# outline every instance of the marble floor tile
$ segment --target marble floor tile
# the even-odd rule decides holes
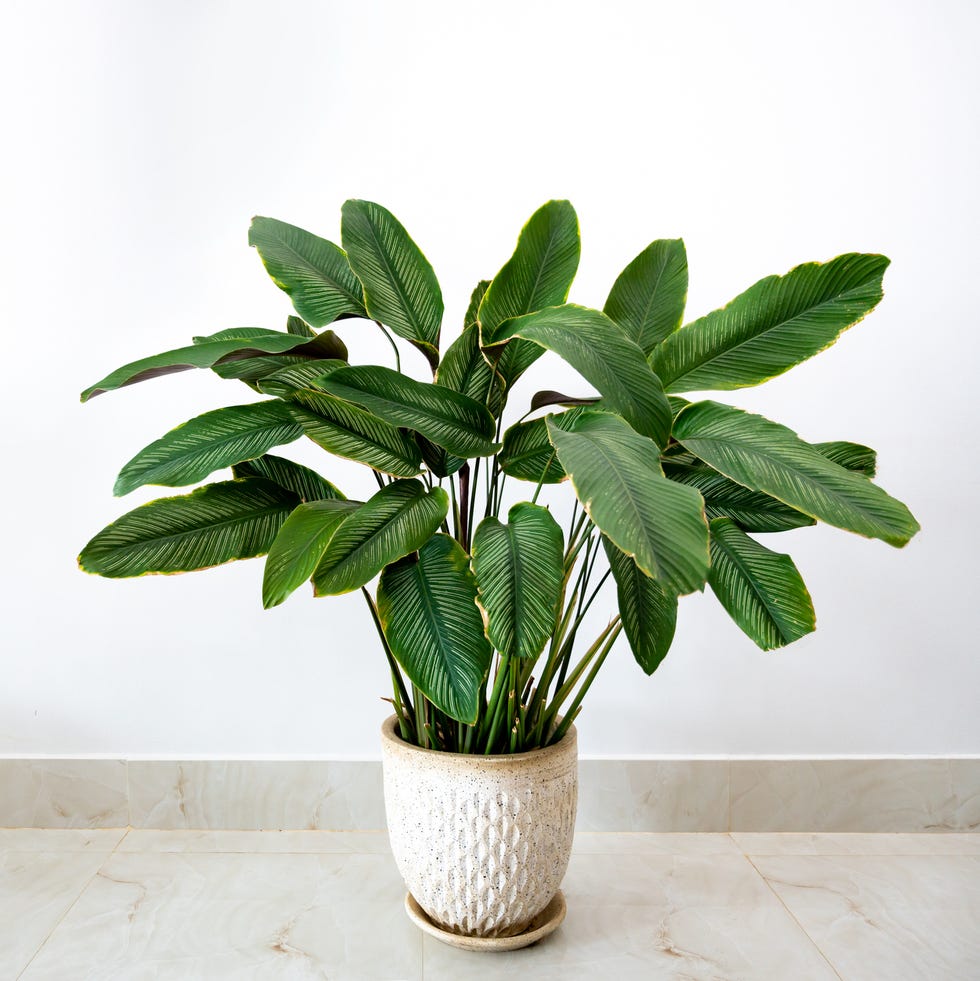
[[[980,834],[971,833],[769,833],[732,832],[731,837],[742,852],[751,856],[786,855],[980,855]]]
[[[697,833],[596,832],[576,831],[573,846],[573,854],[622,854],[689,855],[741,854],[741,850],[728,834]]]
[[[21,829],[0,829],[0,851],[89,852],[111,852],[126,834],[126,828],[112,829],[45,829],[23,828]]]
[[[16,979],[51,932],[59,923],[107,858],[107,853],[78,851],[1,850],[0,855],[0,979]]]
[[[549,979],[656,979],[774,981],[838,981],[833,970],[745,858],[737,856],[652,856],[574,855],[563,887],[568,903],[568,917],[557,932],[531,948],[504,954],[486,954],[456,950],[428,936],[424,938],[424,977],[464,981],[495,981],[520,975],[542,981]]]
[[[181,830],[163,831],[132,828],[116,849],[120,852],[246,853],[286,853],[391,854],[387,832],[267,831],[201,831]]]
[[[250,979],[311,979],[315,978],[418,979],[421,975],[421,935],[402,910],[404,887],[389,856],[362,854],[245,854],[152,852],[115,854],[106,862],[25,972],[21,981],[246,981]]]
[[[825,856],[775,855],[754,857],[752,861],[844,980],[849,981],[976,981],[980,976],[980,856],[920,855]]]

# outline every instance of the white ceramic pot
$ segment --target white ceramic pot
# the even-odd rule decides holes
[[[421,749],[400,739],[394,714],[382,726],[384,789],[389,836],[395,861],[413,897],[433,922],[452,933],[475,937],[509,937],[521,933],[555,896],[566,871],[571,850],[577,802],[577,736],[573,725],[558,745],[515,755],[476,756]]]

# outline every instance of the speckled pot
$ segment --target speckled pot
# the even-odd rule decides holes
[[[577,800],[577,736],[573,725],[558,745],[521,754],[480,756],[425,750],[401,740],[394,715],[382,725],[384,790],[389,836],[396,863],[414,899],[435,923],[456,934],[478,937],[508,937],[521,933],[556,895],[567,868],[573,837]]]

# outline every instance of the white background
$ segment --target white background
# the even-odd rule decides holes
[[[580,213],[584,254],[571,299],[600,307],[617,272],[653,238],[684,236],[691,266],[690,318],[717,307],[762,276],[846,251],[881,251],[892,258],[882,307],[829,351],[761,388],[722,396],[794,427],[808,440],[852,439],[878,448],[881,484],[908,503],[925,529],[904,551],[821,526],[766,541],[793,554],[817,604],[819,632],[778,653],[761,654],[729,621],[710,592],[683,599],[676,645],[659,671],[647,680],[623,644],[609,660],[578,722],[585,755],[963,754],[980,752],[977,592],[978,112],[978,5],[973,3],[571,3],[31,2],[0,6],[3,156],[0,317],[3,331],[3,556],[0,754],[374,757],[387,673],[360,596],[314,601],[305,590],[271,613],[260,609],[261,560],[185,576],[108,581],[81,574],[74,556],[104,523],[161,492],[146,487],[120,502],[110,495],[116,470],[142,446],[200,411],[251,399],[246,388],[201,371],[160,379],[78,405],[77,392],[118,365],[229,326],[282,327],[289,308],[245,240],[252,214],[274,215],[336,240],[345,197],[376,199],[398,215],[435,265],[446,299],[445,337],[454,337],[471,287],[507,259],[523,221],[547,198],[569,197]],[[353,495],[370,490],[357,469],[294,443],[283,454],[316,464]],[[575,379],[548,357],[536,364],[516,403],[537,387],[575,386]],[[343,328],[355,359],[391,357],[362,322]]]

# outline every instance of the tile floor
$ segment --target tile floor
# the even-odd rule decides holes
[[[978,981],[980,977],[980,834],[709,834],[579,833],[564,887],[569,913],[559,931],[532,948],[496,956],[458,951],[421,934],[403,914],[403,888],[382,833],[95,830],[0,830],[0,981],[103,981],[190,981],[272,979],[440,979],[488,981],[521,973],[534,981],[633,978],[889,981]]]

